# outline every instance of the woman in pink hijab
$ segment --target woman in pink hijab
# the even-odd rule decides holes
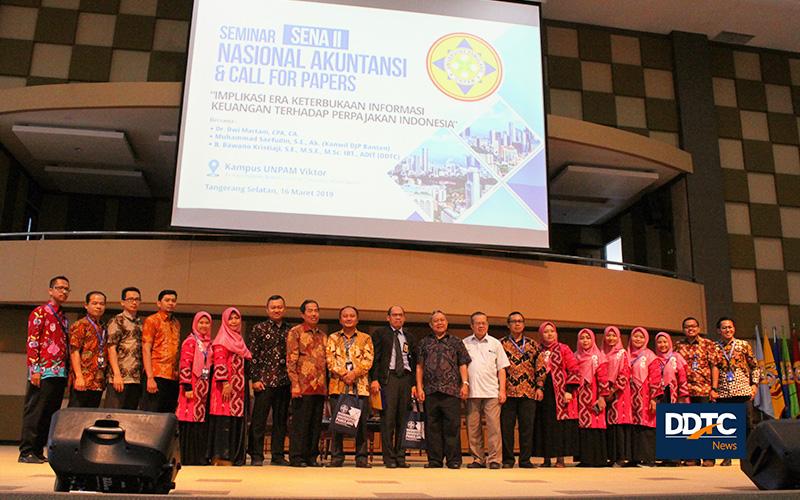
[[[656,355],[647,346],[649,335],[646,329],[637,327],[632,330],[628,348],[628,355],[631,361],[631,386],[633,427],[632,432],[632,458],[631,463],[652,466],[655,462],[655,453],[656,401],[661,394],[660,377],[660,369],[656,360]]]
[[[539,356],[543,356],[547,376],[544,385],[544,396],[537,409],[534,428],[534,456],[544,457],[544,467],[552,467],[551,458],[556,457],[556,467],[564,467],[564,455],[575,455],[577,448],[577,404],[572,394],[580,383],[578,364],[572,351],[567,345],[559,342],[555,324],[549,320],[539,326],[542,350]]]
[[[181,461],[182,465],[205,465],[209,464],[208,447],[208,428],[206,416],[209,398],[211,357],[211,333],[212,317],[207,311],[200,311],[194,317],[191,334],[184,340],[181,348],[179,366],[179,379],[180,385],[176,415],[179,421],[179,430]]]
[[[655,336],[657,361],[660,371],[660,382],[663,394],[659,402],[668,403],[688,403],[689,393],[686,372],[688,368],[688,364],[682,356],[678,353],[673,351],[673,345],[671,337],[667,332],[660,332]]]
[[[252,355],[245,345],[241,332],[241,315],[237,308],[230,307],[223,312],[222,325],[213,343],[213,351],[214,369],[211,394],[211,456],[213,465],[243,465],[245,461],[246,412],[248,391],[245,375],[245,360],[251,359]]]
[[[688,365],[684,358],[679,353],[673,352],[673,344],[670,335],[665,332],[660,332],[655,336],[656,352],[656,364],[658,368],[658,375],[660,380],[661,394],[658,403],[669,403],[688,402],[689,394],[686,372]],[[680,460],[664,460],[661,465],[674,466],[680,465]]]
[[[607,326],[604,331],[603,348],[608,364],[609,394],[606,398],[607,402],[606,416],[607,430],[606,434],[609,462],[614,466],[622,466],[631,460],[631,429],[632,419],[630,379],[631,373],[630,359],[627,351],[623,346],[622,337],[619,329],[615,326]]]
[[[594,332],[586,327],[578,332],[577,348],[575,352],[580,378],[580,382],[576,393],[579,435],[579,451],[577,457],[582,467],[606,467],[608,461],[605,432],[606,428],[606,403],[605,396],[609,395],[608,373],[608,363],[604,354],[597,346]]]

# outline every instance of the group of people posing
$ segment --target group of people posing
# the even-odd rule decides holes
[[[175,290],[161,290],[157,299],[158,312],[143,319],[137,315],[142,293],[133,286],[121,291],[122,312],[103,322],[107,298],[101,291],[90,291],[85,298],[86,316],[70,325],[61,309],[70,292],[69,280],[61,275],[49,281],[49,302],[34,309],[29,318],[27,342],[28,376],[19,462],[42,463],[50,420],[70,386],[69,406],[117,408],[176,413],[183,465],[235,464],[263,465],[267,415],[272,414],[270,464],[300,467],[321,467],[319,443],[326,399],[334,415],[339,394],[356,394],[363,407],[355,439],[355,467],[369,467],[366,425],[371,399],[380,399],[382,460],[387,468],[408,468],[402,440],[412,399],[425,409],[428,468],[461,467],[461,405],[465,406],[471,468],[533,468],[532,456],[544,458],[543,467],[564,467],[564,456],[571,456],[584,467],[655,465],[656,404],[712,401],[750,404],[760,379],[750,343],[735,338],[735,325],[729,317],[718,320],[719,343],[701,337],[698,320],[688,316],[682,326],[685,337],[675,345],[666,331],[655,335],[655,352],[648,348],[649,334],[643,327],[633,328],[626,348],[619,327],[606,326],[600,344],[588,327],[579,331],[575,350],[560,341],[555,323],[547,321],[539,326],[540,342],[525,334],[525,317],[516,310],[507,316],[508,333],[500,340],[490,335],[487,314],[476,312],[469,317],[472,334],[462,340],[449,334],[446,314],[438,309],[430,315],[430,331],[420,338],[405,328],[405,310],[396,304],[387,310],[387,325],[369,334],[358,330],[358,309],[349,305],[338,310],[341,329],[329,335],[319,328],[319,303],[306,299],[300,306],[302,323],[291,328],[285,320],[286,303],[279,294],[266,301],[267,320],[254,325],[244,339],[241,314],[234,306],[225,310],[216,329],[212,315],[202,310],[194,316],[191,332],[181,344],[181,326],[173,314],[178,300]],[[330,468],[344,464],[343,434],[333,433]],[[291,408],[288,461],[284,448]],[[515,456],[515,430],[518,434],[519,454]],[[697,456],[684,463],[701,464]],[[714,465],[714,460],[701,460],[704,466]]]

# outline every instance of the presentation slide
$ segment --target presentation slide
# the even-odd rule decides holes
[[[545,117],[543,94],[540,15],[536,4],[486,0],[387,1],[195,0],[183,100],[172,223],[174,227],[219,229],[483,246],[542,248],[549,247]]]

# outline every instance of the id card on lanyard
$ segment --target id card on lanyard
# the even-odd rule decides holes
[[[727,362],[728,369],[726,375],[726,380],[729,384],[734,381],[734,369],[732,365],[732,360],[735,348],[735,341],[731,339],[730,351],[726,350],[724,346],[722,348],[724,356]]]
[[[210,376],[210,371],[208,365],[208,345],[205,345],[198,336],[193,333],[192,334],[198,346],[201,346],[200,350],[203,355],[203,366],[201,371],[200,380],[208,380]]]
[[[516,342],[510,334],[508,337],[509,340],[520,354],[523,361],[527,361],[527,354],[525,351],[526,342],[526,338],[522,337],[521,345]]]
[[[87,315],[87,319],[94,329],[96,335],[98,346],[98,352],[97,361],[98,369],[102,370],[105,369],[106,361],[104,355],[104,350],[106,338],[105,329],[101,327],[97,324]]]

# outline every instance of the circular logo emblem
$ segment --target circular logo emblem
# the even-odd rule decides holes
[[[430,79],[438,89],[452,98],[465,101],[476,101],[486,98],[496,91],[502,80],[502,63],[498,54],[490,44],[477,36],[465,33],[452,33],[439,38],[429,49],[426,64]]]

